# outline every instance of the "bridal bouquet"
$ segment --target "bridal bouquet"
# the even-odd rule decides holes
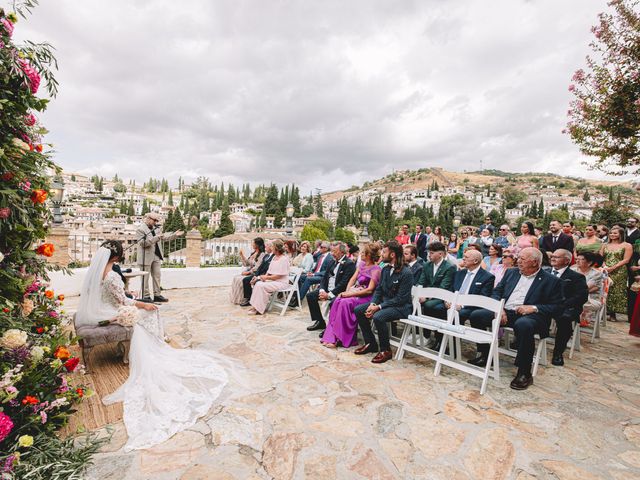
[[[138,308],[134,306],[120,306],[117,315],[113,323],[126,327],[133,327],[137,323],[138,319]]]

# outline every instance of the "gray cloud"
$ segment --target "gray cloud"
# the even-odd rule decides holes
[[[217,181],[298,182],[305,189],[346,187],[400,168],[439,166],[453,170],[490,168],[518,171],[556,170],[575,175],[586,174],[577,148],[562,134],[569,97],[567,86],[573,71],[581,66],[588,51],[589,29],[604,6],[599,0],[536,1],[500,0],[494,2],[384,1],[218,1],[192,0],[181,4],[160,0],[138,1],[57,0],[38,7],[33,18],[18,25],[16,36],[50,41],[56,46],[60,67],[61,92],[43,118],[58,152],[58,161],[65,169],[144,179],[151,175],[169,177],[206,175]]]

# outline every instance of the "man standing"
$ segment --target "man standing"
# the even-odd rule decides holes
[[[637,293],[630,289],[631,285],[634,283],[637,272],[630,269],[633,267],[638,266],[638,261],[640,258],[640,229],[637,229],[638,219],[634,217],[629,217],[626,222],[625,239],[632,247],[632,255],[630,260],[627,264],[628,276],[628,283],[627,298],[628,302],[627,311],[627,316],[629,323],[631,320],[637,297]]]
[[[600,224],[598,225],[597,226],[597,230],[596,230],[598,238],[603,242],[601,243],[608,243],[608,237],[609,229],[606,225]]]
[[[543,255],[541,251],[533,247],[528,247],[521,250],[518,260],[518,269],[508,269],[500,283],[493,289],[492,298],[505,301],[501,324],[514,328],[516,338],[517,352],[515,363],[518,368],[516,376],[510,384],[512,389],[523,390],[533,384],[531,369],[535,348],[535,334],[539,334],[542,339],[549,335],[551,317],[563,300],[561,283],[559,279],[541,269]],[[485,309],[478,309],[470,314],[471,327],[482,329],[491,328],[494,313]],[[489,344],[477,344],[478,355],[487,358],[489,351]]]
[[[336,296],[345,291],[350,279],[353,275],[356,268],[355,263],[346,256],[347,250],[346,244],[339,242],[334,242],[331,246],[331,254],[335,261],[333,268],[326,273],[323,277],[320,284],[320,288],[308,294],[307,298],[311,319],[315,322],[306,329],[312,331],[326,328],[326,324],[321,312],[319,304],[320,301],[332,301]]]
[[[417,257],[417,249],[414,244],[404,245],[403,253],[404,261],[411,271],[413,276],[413,284],[417,285],[422,274],[424,264],[421,258]]]
[[[354,351],[356,355],[378,352],[372,360],[373,363],[383,363],[391,359],[392,355],[389,338],[389,331],[387,323],[408,317],[412,310],[411,292],[413,281],[413,277],[409,269],[403,262],[403,250],[401,245],[393,240],[386,243],[382,251],[382,261],[387,264],[382,271],[380,282],[375,291],[371,303],[362,304],[356,307],[354,311],[364,338],[365,344]],[[371,318],[378,331],[379,345],[371,329]]]
[[[573,252],[574,248],[574,240],[572,235],[560,231],[562,227],[559,221],[555,220],[551,220],[549,227],[550,233],[544,236],[540,245],[540,250],[550,258],[552,253],[558,249],[564,249]]]
[[[146,279],[143,275],[143,301],[168,302],[166,298],[161,295],[161,265],[163,257],[160,245],[160,240],[171,240],[184,234],[185,233],[181,231],[162,233],[157,233],[156,229],[162,217],[158,213],[150,212],[145,215],[142,222],[136,230],[136,234],[138,242],[137,257],[137,263],[140,269],[151,274]],[[149,284],[153,281],[153,299],[151,298]]]
[[[428,236],[423,233],[423,226],[419,224],[415,228],[415,233],[411,235],[411,243],[415,245],[417,249],[417,256],[424,261],[428,260],[427,259],[427,246],[429,242]]]
[[[400,245],[406,245],[410,243],[410,237],[408,233],[409,229],[409,225],[407,224],[403,224],[399,233],[395,238],[396,242],[397,240]]]
[[[552,364],[556,366],[564,366],[563,354],[572,335],[574,323],[579,322],[583,307],[588,299],[588,289],[585,276],[569,268],[572,258],[572,253],[564,249],[557,249],[551,256],[550,261],[552,268],[551,274],[560,279],[562,286],[564,301],[558,307],[552,316],[556,319],[557,330],[552,360]]]
[[[492,219],[489,216],[485,217],[485,223],[480,226],[477,231],[480,235],[484,229],[488,229],[490,233],[490,236],[493,237],[495,232],[495,227],[492,223]]]

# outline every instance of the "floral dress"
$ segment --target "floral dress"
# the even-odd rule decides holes
[[[247,275],[237,275],[233,277],[230,292],[230,302],[234,304],[240,304],[245,300],[244,297],[243,285],[242,281]],[[265,252],[261,252],[256,259],[255,251],[246,260],[242,261],[245,268],[243,272],[255,272],[262,262],[265,256]]]
[[[612,282],[609,289],[607,300],[607,309],[609,312],[627,314],[627,289],[628,275],[626,266],[624,265],[609,274],[609,278]],[[620,248],[617,250],[609,250],[605,246],[604,255],[604,266],[610,267],[623,260],[625,253],[625,248]]]

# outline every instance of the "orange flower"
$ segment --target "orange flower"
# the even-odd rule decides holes
[[[35,144],[35,149],[37,152],[41,152],[43,151],[43,147],[42,144],[37,144],[36,146]]]
[[[77,388],[76,391],[76,393],[79,397],[83,397],[84,393],[84,390],[81,388]]]
[[[70,351],[64,346],[58,346],[53,356],[61,360],[67,360],[71,355]]]
[[[35,189],[34,191],[33,189],[31,196],[31,200],[35,203],[43,203],[47,200],[48,194],[46,190],[39,189]]]
[[[51,290],[46,290],[45,292],[45,296],[50,299],[52,299],[54,296],[54,292]]]
[[[64,301],[65,297],[63,294],[59,294],[61,295],[58,295],[58,300],[60,301]]]
[[[23,398],[22,403],[24,405],[30,404],[32,405],[37,404],[40,402],[39,401],[36,397],[27,395]]]
[[[45,243],[41,245],[36,249],[36,253],[47,257],[51,257],[53,255],[55,248],[54,250],[54,245],[50,243]]]

